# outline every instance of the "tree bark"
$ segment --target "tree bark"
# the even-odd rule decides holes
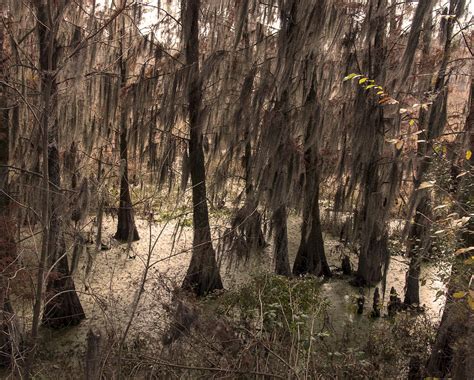
[[[474,286],[471,268],[464,261],[472,256],[472,251],[456,255],[449,282],[446,303],[442,318],[427,366],[427,375],[440,378],[451,377],[455,379],[466,379],[473,374],[474,360],[472,346],[472,339],[474,335],[474,316],[472,305],[468,305],[467,298],[473,300]],[[463,156],[466,150],[474,150],[474,79],[471,78],[470,99],[470,109],[466,124],[466,143],[462,152]],[[469,201],[472,195],[471,187],[472,175],[467,174],[461,182],[457,198],[463,206],[469,208]],[[463,215],[471,217],[461,236],[461,247],[474,247],[474,220],[472,215]],[[464,169],[468,171],[472,168],[474,158],[464,161]],[[465,296],[457,299],[452,296],[456,292],[467,292]],[[460,216],[466,213],[461,209]]]
[[[54,187],[54,191],[49,194],[46,204],[49,204],[49,218],[46,222],[49,226],[47,233],[43,238],[43,243],[47,248],[47,256],[45,261],[41,258],[38,280],[38,291],[42,293],[44,271],[46,262],[55,267],[51,271],[54,276],[49,276],[47,287],[48,291],[43,314],[42,323],[47,326],[54,327],[61,327],[76,324],[85,317],[69,271],[66,252],[61,236],[61,216],[63,200],[60,191],[61,180],[60,176],[59,127],[57,117],[57,93],[56,72],[60,49],[57,44],[56,35],[59,28],[62,6],[56,9],[56,18],[51,18],[49,13],[53,5],[37,1],[36,8],[38,21],[37,26],[40,51],[39,58],[39,65],[42,72],[41,92],[44,99],[43,134],[47,136],[47,176],[50,184]],[[32,335],[36,339],[37,329],[37,319],[35,312]],[[41,293],[38,293],[35,308],[40,308],[41,302]]]
[[[383,279],[383,275],[382,271],[389,255],[388,248],[388,235],[383,221],[384,215],[383,196],[379,190],[380,182],[375,168],[376,164],[371,163],[368,167],[367,171],[366,192],[366,198],[364,202],[364,208],[361,217],[362,230],[361,245],[356,276],[356,284],[360,286],[374,286]]]
[[[61,257],[55,267],[56,272],[51,272],[48,281],[46,296],[46,301],[44,307],[42,322],[45,326],[57,329],[77,325],[86,317],[75,289],[74,282],[69,270],[64,237],[61,237],[57,251],[57,255]]]
[[[191,261],[182,285],[183,289],[193,291],[198,297],[223,287],[219,271],[217,266],[216,255],[212,244],[207,201],[205,163],[203,145],[202,127],[200,117],[202,102],[202,87],[199,69],[199,19],[200,0],[195,0],[191,2],[182,0],[185,52],[186,62],[189,72],[187,87],[187,94],[190,130],[189,151],[190,170],[192,185],[193,219],[193,248]]]
[[[134,220],[133,209],[129,187],[128,170],[128,142],[126,98],[126,63],[123,57],[123,49],[122,45],[124,36],[124,31],[122,31],[122,38],[120,42],[121,46],[121,53],[119,61],[121,75],[120,88],[121,103],[120,108],[120,165],[121,169],[120,178],[120,194],[117,230],[114,236],[116,240],[124,242],[130,242],[139,240],[139,235]]]
[[[253,163],[252,145],[250,129],[251,122],[245,113],[244,126],[244,132],[243,136],[245,144],[243,161],[245,174],[245,205],[241,208],[241,212],[243,219],[240,230],[246,242],[248,249],[262,249],[267,246],[262,229],[262,218],[260,212],[257,210],[258,204],[253,195],[252,163]],[[246,78],[242,87],[240,99],[242,110],[246,107],[250,107],[250,96],[246,96],[248,92],[248,88],[252,88],[256,72],[253,68],[250,73]],[[242,115],[240,114],[234,127],[238,127]],[[246,52],[250,48],[246,46]],[[251,212],[246,215],[245,211]]]
[[[291,276],[291,272],[288,255],[287,221],[287,210],[285,205],[281,205],[273,214],[274,236],[274,249],[275,271],[276,274],[286,276],[288,277]]]
[[[428,194],[422,196],[417,207],[414,222],[411,226],[407,244],[407,255],[410,259],[409,269],[407,273],[405,288],[406,288],[405,294],[404,303],[408,305],[420,305],[419,290],[419,279],[421,268],[421,262],[423,258],[423,254],[428,253],[430,246],[429,228],[431,221],[429,217],[431,211],[431,207]]]
[[[453,266],[448,289],[446,304],[442,318],[427,366],[427,375],[431,377],[441,378],[466,379],[473,373],[468,369],[472,367],[472,339],[474,327],[473,322],[473,311],[466,301],[468,295],[459,300],[453,297],[454,293],[460,291],[469,291],[469,283],[472,278],[472,272],[464,262],[472,255],[470,253],[457,255]],[[474,223],[472,217],[462,246],[468,247],[474,245]],[[471,288],[470,293],[474,292]]]
[[[431,155],[430,150],[434,139],[441,134],[444,123],[437,114],[443,114],[443,109],[434,106],[439,102],[446,103],[447,91],[445,78],[448,59],[450,55],[453,29],[453,20],[448,20],[447,36],[448,40],[445,42],[442,62],[437,74],[435,85],[431,90],[437,96],[429,111],[421,109],[419,119],[419,139],[426,142],[419,143],[417,148],[418,164],[417,172],[414,181],[414,188],[408,214],[409,220],[415,208],[415,223],[410,226],[409,234],[408,255],[411,259],[405,285],[406,291],[404,303],[409,304],[419,304],[419,281],[421,254],[428,250],[430,245],[428,233],[430,220],[426,217],[431,213],[430,200],[427,190],[418,189],[431,166]],[[429,48],[431,44],[430,28],[432,21],[429,17],[425,22],[424,46],[422,53],[422,61],[428,59],[430,52]],[[426,79],[421,79],[419,94],[423,95],[431,86],[430,76]],[[415,249],[415,242],[421,242],[419,249]],[[451,12],[455,13],[455,7],[451,4]],[[425,69],[430,71],[429,67]],[[428,9],[432,8],[432,4]]]
[[[299,275],[308,274],[331,276],[331,272],[325,255],[324,244],[321,226],[319,202],[320,192],[320,167],[318,144],[310,140],[320,126],[320,109],[316,99],[316,92],[312,86],[306,100],[307,110],[310,114],[306,128],[305,142],[304,146],[308,147],[305,152],[304,156],[305,160],[305,175],[303,213],[303,218],[301,230],[301,242],[295,260],[293,267],[293,275]]]
[[[7,193],[8,189],[8,166],[10,153],[9,148],[10,144],[9,117],[9,113],[7,87],[0,82],[0,197],[0,309],[0,367],[7,367],[12,364],[15,353],[15,348],[18,344],[15,340],[14,329],[12,328],[15,324],[16,318],[10,302],[10,276],[14,275],[14,268],[12,267],[16,254],[16,247],[14,235],[14,230],[15,226],[11,217],[10,206],[10,200]],[[0,26],[0,81],[7,81],[7,71],[6,64],[8,59],[7,48],[5,42],[3,23]]]
[[[310,200],[305,202],[305,210],[303,214],[301,241],[293,267],[293,275],[300,275],[307,274],[331,276],[331,272],[326,258],[320,218],[319,199],[319,175],[316,168],[310,168],[307,172],[307,181],[305,193],[305,198],[310,198]]]
[[[278,43],[277,64],[280,72],[276,74],[282,82],[277,92],[274,106],[272,112],[271,129],[280,135],[280,140],[275,155],[288,156],[288,152],[287,147],[290,141],[290,131],[288,127],[290,124],[290,89],[291,79],[295,62],[295,40],[297,37],[297,29],[298,1],[293,0],[289,0],[285,2],[281,2],[280,17],[281,29],[279,33]],[[275,272],[280,275],[291,276],[291,271],[288,254],[287,218],[288,190],[281,185],[288,176],[288,157],[275,171],[275,183],[281,184],[276,187],[271,195],[272,199],[274,235],[274,249]]]
[[[359,89],[355,103],[357,127],[353,129],[354,139],[358,146],[357,153],[354,157],[352,176],[359,171],[364,179],[360,185],[363,191],[363,201],[361,206],[360,219],[356,224],[360,224],[361,243],[356,280],[357,285],[372,286],[379,282],[383,279],[383,269],[387,271],[389,256],[387,246],[387,233],[385,223],[391,200],[386,199],[382,189],[383,168],[379,164],[384,142],[385,124],[383,110],[375,99],[367,96],[363,89]],[[367,52],[364,57],[363,70],[378,83],[385,81],[386,63],[386,31],[386,0],[370,0],[367,5],[368,14],[366,39],[368,43]]]

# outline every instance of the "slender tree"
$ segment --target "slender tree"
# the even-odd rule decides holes
[[[193,220],[193,249],[191,261],[182,285],[185,290],[193,291],[196,295],[201,296],[223,287],[219,271],[217,265],[215,252],[212,243],[206,192],[206,183],[205,160],[203,148],[202,120],[201,116],[202,98],[202,91],[199,64],[199,22],[200,0],[196,0],[191,2],[183,0],[181,4],[182,8],[182,14],[184,49],[188,73],[187,82],[187,95],[190,134],[189,143],[189,161],[192,186]]]
[[[0,309],[0,366],[2,367],[11,365],[18,343],[15,329],[16,319],[10,299],[10,277],[14,274],[16,254],[17,249],[14,234],[14,225],[11,210],[11,204],[8,192],[8,169],[10,153],[10,139],[9,116],[8,93],[7,85],[3,84],[8,82],[8,78],[7,67],[9,60],[7,49],[7,40],[4,30],[4,26],[5,18],[0,25]]]
[[[274,103],[270,118],[269,125],[271,131],[278,134],[278,143],[275,153],[277,157],[286,158],[282,161],[278,161],[273,174],[274,178],[274,186],[272,197],[272,217],[274,240],[274,250],[275,272],[280,275],[291,276],[291,271],[288,254],[288,244],[287,223],[288,211],[287,207],[288,201],[288,188],[287,184],[291,180],[289,172],[290,150],[290,110],[291,106],[290,101],[291,79],[295,62],[297,29],[298,21],[298,1],[288,0],[280,3],[280,15],[281,29],[278,36],[277,69],[277,76],[281,79],[280,86],[276,92]]]
[[[64,1],[54,7],[50,0],[46,2],[38,0],[34,3],[36,12],[39,53],[39,68],[41,72],[41,86],[40,90],[43,102],[42,129],[44,142],[43,149],[48,149],[43,154],[43,163],[47,168],[47,175],[43,174],[48,182],[46,191],[47,195],[44,205],[50,209],[42,211],[48,216],[44,228],[43,245],[38,274],[38,291],[35,308],[33,324],[33,338],[37,335],[38,312],[41,305],[43,278],[47,264],[53,267],[52,275],[48,276],[47,292],[42,321],[44,325],[56,328],[78,324],[85,316],[69,270],[68,260],[65,250],[64,238],[61,232],[62,195],[61,190],[59,125],[57,113],[58,105],[58,97],[57,72],[61,49],[57,39],[63,13],[68,5],[68,1]]]
[[[421,108],[419,118],[420,141],[417,148],[417,156],[418,160],[416,174],[414,178],[414,188],[408,212],[409,220],[415,212],[414,222],[409,228],[409,242],[407,248],[407,252],[410,259],[409,269],[407,273],[406,281],[405,304],[419,304],[419,278],[423,256],[430,251],[431,245],[429,234],[429,226],[431,222],[430,189],[419,188],[425,180],[432,163],[431,152],[435,139],[441,135],[447,120],[447,108],[448,84],[447,67],[450,56],[454,23],[454,19],[448,19],[446,27],[446,37],[441,62],[435,78],[435,83],[430,92],[435,94],[435,99],[428,109]],[[460,17],[463,11],[462,4],[456,0],[452,0],[450,4],[450,14]],[[430,37],[426,36],[424,40],[426,45],[423,52],[423,57],[427,59],[430,42]],[[425,94],[429,89],[430,83],[422,79],[421,88]]]
[[[454,259],[449,282],[446,303],[435,341],[431,350],[431,354],[427,364],[427,376],[442,378],[467,379],[473,372],[473,363],[472,340],[474,336],[473,290],[473,283],[472,270],[466,261],[473,256],[471,249],[474,245],[474,218],[467,212],[472,209],[472,169],[473,161],[472,156],[465,160],[465,152],[474,150],[474,65],[471,66],[470,105],[465,127],[464,141],[462,145],[461,156],[457,161],[468,174],[462,179],[456,195],[457,207],[460,216],[468,217],[468,221],[461,231],[458,253]],[[456,296],[456,293],[462,295],[462,297]]]
[[[135,241],[139,240],[139,235],[135,223],[129,185],[128,166],[128,133],[127,84],[127,64],[125,56],[126,54],[124,45],[126,37],[124,27],[122,27],[120,34],[120,38],[119,42],[120,46],[119,56],[117,60],[120,72],[119,93],[121,98],[120,105],[119,133],[120,165],[120,189],[117,230],[114,236],[118,241]]]
[[[356,274],[357,280],[360,284],[372,286],[383,279],[383,268],[387,269],[388,253],[387,244],[388,238],[385,223],[392,200],[387,195],[382,186],[385,172],[380,164],[380,158],[383,154],[385,129],[384,112],[374,97],[367,97],[364,89],[358,88],[355,105],[356,117],[351,131],[355,154],[352,155],[352,174],[355,181],[360,181],[361,192],[360,197],[360,211],[357,215],[356,227],[360,232],[360,249],[358,265]],[[385,28],[387,0],[370,0],[367,4],[367,13],[365,22],[365,41],[367,41],[362,70],[377,83],[384,83],[386,67],[386,32]],[[397,177],[393,177],[390,182],[395,182]]]

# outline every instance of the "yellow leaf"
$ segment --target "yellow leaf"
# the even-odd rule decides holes
[[[472,311],[473,310],[474,312],[474,297],[473,299],[470,295],[468,298],[468,303]]]
[[[361,84],[365,83],[368,79],[369,78],[362,78],[359,80],[359,84]]]
[[[395,146],[397,150],[401,150],[403,146],[404,142],[403,144],[403,140],[399,140],[395,145]]]
[[[465,157],[466,157],[466,160],[470,160],[472,156],[472,152],[471,150],[467,150]]]
[[[412,118],[409,122],[409,125],[412,126],[416,123],[415,122]]]
[[[458,291],[453,294],[453,298],[458,299],[463,298],[467,293],[464,291]]]
[[[350,74],[345,77],[344,77],[343,81],[345,81],[353,79],[362,76],[354,73],[352,73]]]
[[[464,259],[464,264],[466,265],[470,265],[474,264],[474,256],[471,256],[471,257],[465,260]]]

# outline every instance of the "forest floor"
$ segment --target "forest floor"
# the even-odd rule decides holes
[[[130,325],[126,340],[126,346],[132,349],[146,345],[149,352],[161,352],[161,339],[169,325],[169,315],[166,308],[173,303],[173,290],[179,287],[188,266],[191,255],[192,227],[185,227],[178,231],[173,223],[159,222],[150,223],[143,219],[137,219],[136,223],[141,239],[133,243],[129,251],[126,244],[117,244],[112,237],[115,232],[116,220],[106,217],[103,224],[103,241],[111,245],[109,250],[99,252],[90,263],[90,273],[86,277],[85,270],[89,255],[84,251],[74,276],[76,287],[87,318],[79,326],[59,331],[42,328],[41,333],[44,344],[39,355],[43,370],[37,377],[46,379],[65,378],[64,373],[80,373],[89,329],[99,332],[108,341],[120,341],[128,324]],[[342,334],[345,326],[350,325],[363,336],[368,318],[361,318],[355,314],[354,298],[358,293],[358,289],[350,286],[347,278],[337,276],[321,283],[321,295],[329,301],[328,313],[331,326],[335,334]],[[237,267],[229,267],[227,258],[220,260],[221,272],[225,289],[233,290],[250,281],[255,275],[272,271],[271,243],[263,252],[251,257],[248,262],[242,263]],[[420,289],[421,304],[425,306],[426,313],[434,323],[439,320],[444,299],[443,293],[444,285],[439,279],[439,271],[444,269],[423,265],[422,270],[422,285]],[[407,266],[405,257],[392,256],[387,279],[387,296],[392,285],[402,296]],[[294,261],[300,238],[300,217],[291,214],[288,225],[290,263]],[[329,235],[325,235],[325,248],[331,268],[340,267],[340,243]],[[132,313],[149,253],[151,265],[140,301],[137,306],[131,324]],[[23,303],[14,306],[25,326],[29,325],[31,305]],[[367,315],[371,310],[373,289],[365,290]],[[33,245],[41,243],[37,237]],[[351,257],[354,268],[356,257]],[[74,374],[69,378],[78,378]]]

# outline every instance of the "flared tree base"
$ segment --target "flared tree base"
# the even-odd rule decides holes
[[[57,289],[57,293],[53,297],[55,298],[50,298],[49,302],[45,307],[42,322],[44,326],[57,329],[78,325],[85,317],[84,311],[73,285],[72,286],[64,284],[61,290]],[[57,284],[53,285],[58,287],[58,281],[53,281]]]
[[[204,296],[217,290],[223,289],[223,286],[219,271],[216,265],[215,258],[215,254],[213,248],[208,248],[204,249],[201,249],[199,253],[193,252],[192,260],[182,284],[182,289],[193,293],[199,297]]]
[[[77,325],[85,318],[85,314],[75,289],[74,281],[70,275],[65,273],[69,273],[67,261],[67,257],[65,255],[60,261],[58,265],[58,272],[52,273],[47,286],[47,297],[43,313],[42,324],[47,327],[58,329],[67,327]]]
[[[317,252],[317,249],[313,248],[313,252],[307,245],[302,245],[298,250],[293,267],[293,272],[292,270],[294,276],[301,276],[309,274],[317,276],[322,276],[331,277],[332,273],[329,267],[325,261],[324,264],[320,258],[321,253]]]
[[[128,242],[130,234],[128,228],[126,229],[118,229],[113,238],[120,242]],[[138,232],[136,228],[134,228],[134,229],[131,236],[131,242],[134,242],[140,240],[140,238]]]
[[[133,241],[131,242],[137,241],[140,239],[134,220],[133,216],[130,212],[130,210],[121,210],[120,208],[119,213],[117,230],[114,237],[117,241],[124,242]]]

